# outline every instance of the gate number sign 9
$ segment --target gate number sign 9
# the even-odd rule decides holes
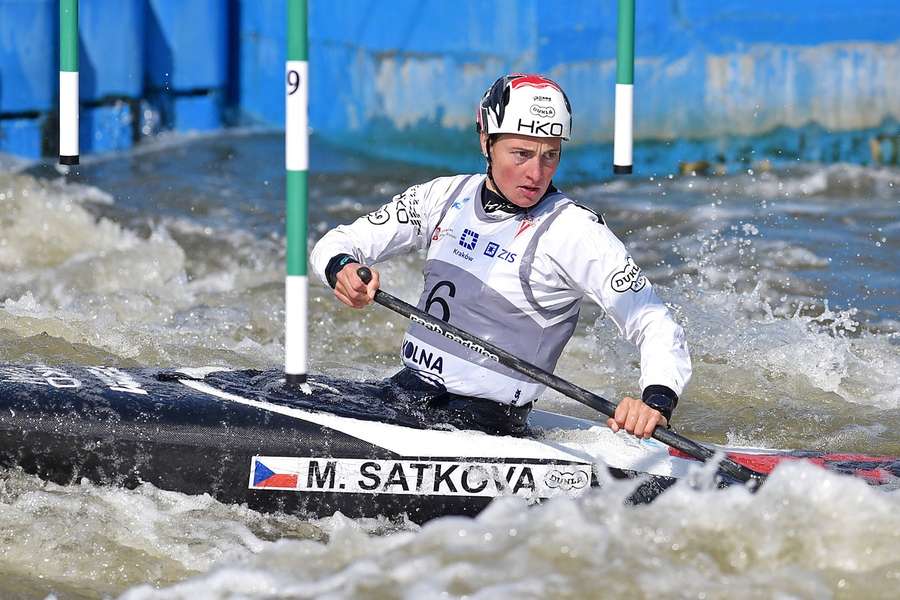
[[[292,95],[299,89],[300,85],[300,76],[298,72],[294,70],[290,70],[287,75],[287,82],[291,89],[288,93],[288,95]]]

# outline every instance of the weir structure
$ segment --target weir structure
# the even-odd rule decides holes
[[[900,4],[893,0],[830,0],[825,11],[817,0],[759,3],[749,12],[742,0],[680,0],[676,2],[633,2],[641,35],[633,39],[635,60],[631,75],[641,88],[633,98],[634,172],[639,175],[677,174],[680,163],[710,163],[709,173],[742,171],[768,159],[775,168],[799,161],[897,164],[893,148],[900,133]],[[360,11],[358,0],[309,0],[309,41],[313,64],[309,92],[310,124],[323,143],[366,156],[464,172],[482,167],[471,131],[472,102],[501,71],[540,72],[563,84],[576,114],[577,131],[557,178],[566,184],[609,178],[609,169],[596,166],[628,163],[613,156],[615,122],[625,123],[622,98],[615,108],[613,88],[629,85],[616,41],[621,12],[611,0],[580,0],[559,11],[558,3],[541,0],[456,0],[395,0]],[[284,75],[287,0],[92,0],[80,3],[78,60],[81,155],[128,149],[161,131],[210,131],[230,126],[282,127],[285,107],[281,97],[271,92]],[[59,155],[59,71],[69,72],[58,51],[61,0],[0,0],[0,152],[26,161]]]

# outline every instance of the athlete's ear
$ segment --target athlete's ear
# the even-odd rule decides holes
[[[483,157],[488,158],[487,145],[488,135],[483,132],[479,134],[481,150]]]

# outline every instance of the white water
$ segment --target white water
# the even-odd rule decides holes
[[[531,509],[514,497],[500,500],[475,519],[448,517],[421,526],[352,521],[339,515],[313,522],[282,516],[260,515],[239,507],[224,506],[206,497],[188,497],[145,486],[133,491],[104,489],[85,484],[63,488],[18,474],[8,475],[3,484],[0,525],[4,533],[3,597],[29,592],[35,597],[52,589],[62,598],[113,593],[130,587],[123,599],[270,598],[443,598],[557,597],[816,598],[840,597],[893,598],[900,578],[900,494],[879,492],[856,480],[837,476],[808,465],[793,464],[780,467],[755,496],[739,487],[716,491],[679,484],[649,506],[627,507],[621,503],[632,484],[613,482],[581,500],[558,499]],[[28,582],[28,588],[17,587],[16,579]]]
[[[132,491],[83,485],[59,487],[12,470],[0,474],[0,598],[124,596],[128,598],[497,597],[893,598],[900,583],[900,496],[810,466],[781,466],[758,494],[677,486],[648,507],[621,505],[633,484],[611,482],[582,501],[559,500],[531,509],[514,500],[498,502],[476,520],[448,518],[420,526],[329,517],[317,522],[266,514],[142,486]],[[897,170],[805,165],[796,172],[711,178],[678,178],[572,189],[573,194],[604,213],[611,227],[624,238],[686,329],[697,369],[675,417],[678,431],[699,440],[730,444],[900,455],[900,351],[896,289]],[[281,191],[268,153],[245,144],[276,145],[278,138],[222,137],[191,144],[169,144],[160,156],[145,152],[91,165],[96,179],[75,184],[18,174],[0,174],[0,361],[151,366],[273,367],[283,359]],[[311,290],[311,362],[313,371],[368,379],[393,373],[404,322],[381,308],[358,312],[340,306],[315,282]],[[634,392],[638,373],[634,352],[596,308],[585,307],[579,329],[560,362],[558,373],[611,399]],[[313,179],[313,237],[338,220],[348,220],[430,173],[382,173],[375,177],[346,172]],[[421,287],[420,258],[408,257],[381,269],[386,289],[414,302]],[[549,392],[540,408],[596,418],[587,408]]]

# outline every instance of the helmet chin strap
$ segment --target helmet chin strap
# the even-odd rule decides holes
[[[510,205],[515,206],[504,194],[495,180],[494,180],[492,172],[492,160],[491,156],[492,136],[488,135],[486,142],[487,177],[495,190],[491,190],[500,197],[504,201]]]

